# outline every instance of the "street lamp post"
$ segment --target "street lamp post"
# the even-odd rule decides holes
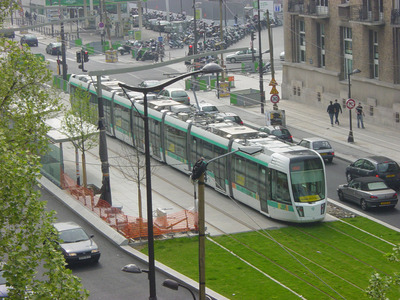
[[[204,183],[205,174],[208,164],[223,157],[231,155],[237,152],[242,152],[251,155],[255,154],[262,151],[262,147],[257,147],[245,146],[231,152],[226,153],[212,159],[207,162],[202,158],[197,161],[193,168],[193,171],[191,177],[192,181],[198,180],[198,224],[199,246],[199,300],[205,300],[206,295],[206,291],[205,264],[205,202],[204,189],[205,181]]]
[[[222,72],[222,68],[217,64],[213,63],[209,63],[199,70],[180,75],[156,86],[150,87],[133,87],[119,82],[119,86],[128,90],[144,93],[144,100],[143,104],[144,108],[144,113],[143,117],[144,121],[145,155],[146,188],[147,200],[148,243],[149,261],[149,269],[148,274],[150,293],[149,299],[153,300],[157,299],[156,295],[155,274],[154,244],[153,222],[152,209],[152,198],[151,177],[150,154],[150,141],[149,132],[148,107],[147,94],[164,88],[180,80],[201,73],[206,74]]]
[[[349,109],[349,123],[350,121],[349,128],[350,129],[349,132],[348,141],[349,143],[353,143],[354,141],[354,139],[352,127],[352,111],[353,110]],[[348,73],[348,99],[351,99],[351,75],[356,74],[361,72],[362,71],[358,69],[354,69],[352,72]]]

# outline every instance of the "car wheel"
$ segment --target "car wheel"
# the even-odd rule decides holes
[[[350,173],[346,173],[347,182],[349,182],[353,179],[351,174]]]
[[[232,63],[236,63],[236,59],[235,58],[231,58],[230,61]]]
[[[361,199],[360,202],[361,209],[364,211],[366,211],[368,208],[366,201],[363,199]]]
[[[340,189],[338,192],[338,196],[340,201],[344,201],[345,199],[342,191]]]

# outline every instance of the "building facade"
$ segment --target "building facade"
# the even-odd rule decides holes
[[[400,0],[285,0],[283,8],[284,12],[284,27],[285,61],[283,67],[282,98],[301,102],[320,107],[325,111],[329,101],[338,100],[346,110],[345,104],[350,95],[357,103],[361,102],[369,122],[377,122],[389,126],[394,126],[400,128]]]

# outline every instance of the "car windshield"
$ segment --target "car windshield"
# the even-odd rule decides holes
[[[218,112],[218,111],[217,107],[213,106],[205,106],[201,109],[205,112]]]
[[[381,163],[377,165],[378,172],[384,173],[389,172],[399,172],[399,167],[397,163],[393,161],[391,162],[387,162]]]
[[[383,182],[379,181],[380,182],[371,182],[367,184],[367,190],[372,191],[388,189],[387,185]]]
[[[329,142],[325,141],[318,141],[313,143],[313,149],[316,150],[331,149],[331,144],[330,146]]]
[[[279,137],[280,136],[285,136],[290,135],[289,131],[286,129],[276,129],[278,130],[274,130],[273,129],[272,134]]]
[[[76,228],[74,229],[73,229],[61,231],[59,235],[61,240],[65,243],[71,243],[88,240],[89,238],[88,236],[82,228]]]
[[[185,91],[174,91],[171,93],[172,97],[187,97],[187,95]]]

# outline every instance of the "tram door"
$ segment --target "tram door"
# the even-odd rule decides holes
[[[208,167],[209,169],[212,165],[212,170],[215,176],[215,180],[216,186],[219,190],[226,192],[226,186],[225,182],[226,176],[226,157],[222,157],[222,158],[216,160],[211,163]],[[227,152],[218,147],[215,147],[214,150],[215,153],[215,157],[217,157],[226,153]]]
[[[150,135],[150,143],[152,152],[151,154],[155,156],[157,159],[161,160],[161,151],[160,153],[161,145],[161,129],[160,122],[156,120],[151,120],[149,125]]]
[[[267,201],[270,196],[270,178],[269,169],[265,167],[261,167],[259,172],[259,185],[260,183],[259,189],[260,193],[259,195],[260,201],[261,211],[268,213],[268,205]]]

